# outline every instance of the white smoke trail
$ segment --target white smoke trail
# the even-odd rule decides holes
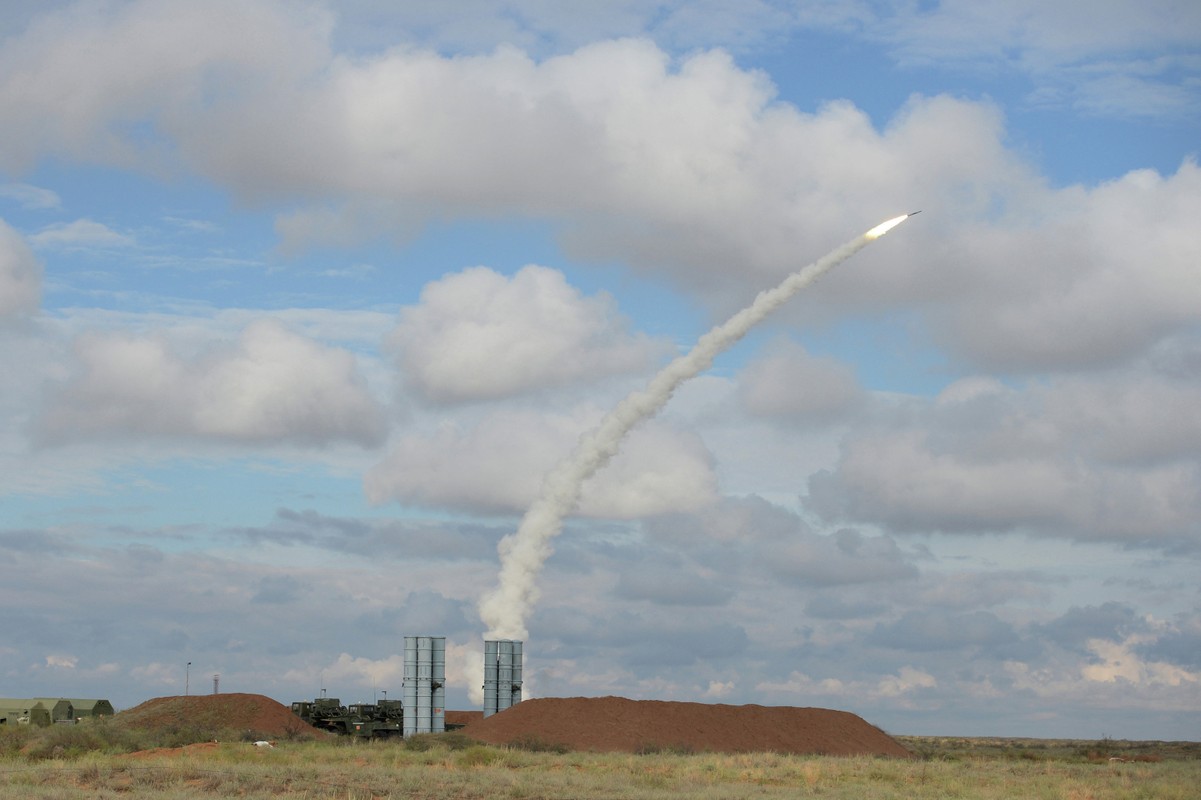
[[[564,517],[575,509],[584,482],[617,454],[623,438],[636,424],[658,412],[682,383],[709,368],[715,357],[743,337],[749,330],[803,288],[912,215],[891,218],[788,277],[775,288],[761,292],[750,305],[702,336],[689,352],[673,360],[652,379],[644,390],[632,392],[605,416],[597,428],[581,437],[573,453],[544,477],[540,495],[527,510],[516,532],[503,538],[498,547],[501,563],[497,588],[480,599],[480,618],[490,628],[485,639],[527,639],[526,620],[540,593],[536,580],[552,550],[550,541],[561,532]]]

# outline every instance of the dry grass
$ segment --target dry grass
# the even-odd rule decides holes
[[[1178,800],[1195,797],[1201,778],[1201,746],[1178,747],[1160,761],[1090,761],[1085,751],[1107,743],[1094,743],[1006,746],[1007,740],[948,740],[904,738],[906,743],[927,757],[913,760],[757,754],[627,754],[565,753],[476,745],[454,735],[425,737],[414,742],[283,742],[273,749],[260,749],[243,742],[160,750],[152,754],[119,752],[124,743],[108,750],[81,750],[47,755],[36,734],[21,734],[18,748],[6,733],[0,736],[0,796],[72,800],[87,798],[160,798],[167,800],[235,797],[270,800],[339,798],[343,800],[512,798],[516,800],[658,798],[873,798],[1025,798],[1115,800],[1150,798]],[[1040,753],[1034,760],[1020,755],[1033,749]],[[1108,743],[1109,750],[1135,750]]]

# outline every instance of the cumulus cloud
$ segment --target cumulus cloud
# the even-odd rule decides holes
[[[514,46],[453,58],[410,46],[349,59],[330,57],[332,16],[264,0],[257,3],[130,3],[79,22],[67,13],[48,15],[6,46],[0,71],[0,114],[19,123],[6,132],[14,166],[52,152],[118,163],[147,144],[126,137],[147,121],[188,167],[248,198],[303,196],[313,201],[280,214],[285,248],[297,237],[345,244],[383,233],[418,230],[430,218],[503,214],[548,217],[562,222],[567,251],[580,258],[614,260],[671,280],[726,310],[861,227],[917,204],[938,220],[889,248],[890,269],[871,269],[883,253],[831,278],[822,298],[825,312],[922,306],[941,341],[964,360],[1018,371],[1111,362],[1137,355],[1171,333],[1198,321],[1197,281],[1190,280],[1201,194],[1201,170],[1188,161],[1172,176],[1137,171],[1100,187],[1051,188],[1007,146],[1004,120],[995,105],[947,97],[914,97],[882,127],[846,100],[808,112],[780,102],[764,74],[740,68],[723,50],[696,51],[677,59],[648,39],[605,40],[538,61]],[[941,9],[884,13],[898,42],[922,29],[939,42],[1007,30],[1032,51],[1095,53],[1173,33],[1156,23],[1137,35],[1121,26],[1049,26],[1064,36],[1039,39],[1027,18],[996,10],[973,22]],[[463,389],[425,374],[423,388],[451,397]],[[80,60],[99,50],[108,56],[80,68]]]
[[[1089,681],[1112,683],[1120,681],[1136,685],[1201,686],[1201,674],[1170,663],[1145,659],[1135,651],[1135,647],[1155,637],[1139,637],[1135,636],[1118,642],[1102,639],[1089,640],[1088,646],[1096,658],[1095,662],[1082,667],[1082,677]]]
[[[5,222],[0,219],[0,320],[27,315],[37,310],[40,305],[42,282],[42,268],[23,237]]]
[[[999,118],[992,108],[944,99],[917,102],[883,135],[848,102],[808,115],[774,101],[774,90],[763,74],[740,69],[723,51],[700,52],[677,61],[646,39],[599,42],[539,63],[511,46],[480,56],[445,58],[433,52],[404,47],[355,60],[329,58],[322,15],[284,14],[280,3],[248,4],[132,3],[113,16],[77,23],[66,14],[49,17],[6,49],[6,57],[21,64],[21,83],[0,94],[0,109],[23,126],[10,132],[10,155],[69,151],[77,157],[104,160],[135,145],[122,139],[122,121],[149,117],[193,167],[248,196],[268,196],[287,191],[326,199],[317,207],[375,216],[374,226],[445,213],[539,213],[574,221],[576,245],[605,258],[617,247],[648,267],[707,266],[699,282],[719,279],[733,256],[776,274],[795,265],[796,226],[847,235],[843,214],[853,207],[869,221],[894,211],[929,187],[953,198],[951,209],[972,198],[972,183],[997,184],[997,167],[1013,165],[999,141]],[[86,70],[71,67],[99,48],[120,54]],[[66,103],[42,104],[41,98],[64,86],[74,87]],[[161,43],[186,38],[194,46],[175,49]],[[227,91],[206,91],[211,82]]]
[[[1004,669],[1014,689],[1026,691],[1046,702],[1067,700],[1109,710],[1116,709],[1161,710],[1176,713],[1201,711],[1201,672],[1150,656],[1145,649],[1167,631],[1160,631],[1112,639],[1099,638],[1086,641],[1087,655],[1047,660],[1036,666],[1021,660],[1005,661]]]
[[[403,685],[404,669],[404,653],[395,654],[382,659],[373,659],[366,657],[359,657],[343,652],[333,662],[326,665],[322,670],[322,678],[345,685],[349,683],[359,688],[370,687],[399,687]],[[296,679],[304,676],[285,672],[285,679]]]
[[[401,697],[404,674],[404,655],[402,651],[382,658],[374,658],[342,652],[331,662],[324,663],[317,669],[323,681],[333,685],[349,686],[359,690],[387,690],[396,700]],[[473,704],[483,704],[482,676],[483,655],[482,646],[475,644],[461,644],[449,639],[445,643],[445,677],[447,686],[464,693]],[[310,679],[314,668],[308,667],[301,669],[291,669],[284,673],[283,680],[301,682]],[[397,650],[403,648],[403,635],[425,635],[411,632],[417,628],[395,636]]]
[[[543,267],[527,265],[510,278],[482,266],[441,278],[424,287],[419,304],[402,309],[398,325],[389,338],[402,373],[414,391],[431,400],[447,402],[486,400],[648,368],[655,349],[649,339],[629,333],[608,295],[585,297],[566,282],[562,273]]]
[[[317,445],[344,439],[366,445],[378,443],[384,434],[383,411],[366,388],[351,353],[324,346],[289,331],[277,322],[267,320],[251,324],[241,334],[237,342],[203,355],[189,356],[174,351],[166,338],[89,332],[75,339],[76,372],[63,384],[49,387],[46,407],[37,424],[44,441],[62,443],[81,438],[158,436],[197,437],[237,442],[292,442]]]
[[[807,507],[828,518],[883,524],[894,530],[966,532],[1020,530],[1061,537],[1172,545],[1194,540],[1201,503],[1197,483],[1201,468],[1195,456],[1201,437],[1185,407],[1201,400],[1195,375],[1176,374],[1145,364],[1135,369],[1066,377],[1016,390],[974,380],[950,386],[935,402],[913,400],[901,413],[886,413],[846,437],[837,466],[810,477]]]
[[[987,228],[976,225],[952,235],[949,257],[940,271],[960,286],[953,304],[932,310],[932,326],[950,351],[981,366],[1013,372],[1113,365],[1143,354],[1172,334],[1192,329],[1201,317],[1201,283],[1195,279],[1196,254],[1201,246],[1201,235],[1189,221],[1201,214],[1201,167],[1189,159],[1168,177],[1149,170],[1136,171],[1092,189],[1074,187],[1032,196],[1037,223],[1020,225],[1009,223]]]
[[[157,686],[176,686],[179,681],[179,666],[174,663],[165,663],[156,661],[145,664],[135,666],[130,669],[130,675],[145,684]]]
[[[907,664],[900,668],[896,674],[885,675],[874,681],[833,678],[814,678],[801,671],[793,671],[785,681],[763,681],[757,685],[757,689],[789,696],[812,696],[857,698],[861,701],[865,698],[880,699],[887,698],[907,703],[907,696],[938,687],[938,681],[933,675]]]
[[[857,404],[862,393],[851,369],[846,365],[833,359],[814,357],[798,344],[778,341],[767,354],[753,362],[739,375],[739,391],[742,402],[750,413],[760,416],[799,421],[827,421],[846,412]]]
[[[393,500],[428,507],[494,512],[523,510],[535,498],[543,476],[568,453],[580,434],[595,425],[598,417],[593,409],[568,416],[532,411],[501,411],[488,414],[470,429],[447,424],[432,433],[403,435],[393,444],[386,458],[369,471],[364,479],[368,498],[377,503]],[[652,422],[632,432],[619,455],[584,487],[579,512],[591,516],[635,517],[709,505],[716,495],[716,479],[710,457],[699,437]]]
[[[161,3],[142,0],[118,4],[79,3],[55,9],[33,20],[22,33],[5,41],[0,60],[0,115],[11,122],[0,164],[10,169],[22,170],[48,151],[106,163],[162,167],[164,161],[154,150],[155,137],[132,132],[137,123],[151,117],[162,131],[187,129],[195,115],[216,114],[224,104],[211,89],[218,83],[231,90],[237,104],[257,92],[293,84],[288,77],[316,66],[329,55],[324,45],[332,17],[311,7],[265,1],[246,3],[220,1],[199,6],[176,0]]]
[[[1185,0],[1111,0],[1094,4],[1086,18],[1070,6],[1022,2],[1000,4],[946,3],[937,4],[814,2],[798,4],[783,0],[697,5],[686,0],[617,0],[573,3],[570,12],[539,0],[513,0],[500,7],[484,1],[454,8],[423,4],[407,4],[386,8],[343,2],[336,36],[360,46],[392,45],[385,32],[419,31],[440,50],[487,52],[500,43],[511,43],[541,55],[569,52],[592,40],[645,35],[680,52],[720,44],[738,51],[753,48],[761,53],[783,34],[807,30],[834,31],[868,38],[899,67],[972,68],[984,63],[991,72],[1003,68],[1033,83],[1030,102],[1121,116],[1161,114],[1182,115],[1197,109],[1198,95],[1187,78],[1196,74],[1191,32],[1200,24],[1195,6]]]
[[[666,557],[641,550],[618,560],[640,566],[620,566],[619,589],[630,589],[632,594],[650,579],[640,580],[642,570],[653,570],[667,577],[658,589],[643,588],[646,599],[667,603],[675,594],[697,605],[726,601],[728,589],[752,591],[765,586],[788,587],[789,591],[810,590],[823,591],[837,587],[899,585],[919,578],[916,556],[902,549],[890,535],[869,535],[853,529],[840,529],[828,534],[815,532],[800,513],[755,497],[739,498],[725,496],[705,508],[648,519],[641,526],[651,543],[687,554],[689,563],[681,565]],[[709,576],[721,576],[720,586],[703,591],[699,582]]]

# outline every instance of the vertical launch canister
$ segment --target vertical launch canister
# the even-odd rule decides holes
[[[484,663],[484,707],[483,714],[485,718],[521,702],[522,696],[522,641],[498,640],[485,642]]]
[[[404,675],[403,732],[404,737],[419,733],[442,733],[445,729],[444,689],[445,677],[445,637],[405,636]]]

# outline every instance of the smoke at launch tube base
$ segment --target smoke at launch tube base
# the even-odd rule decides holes
[[[751,304],[700,337],[689,352],[674,359],[655,376],[644,389],[632,392],[604,417],[598,427],[582,436],[572,454],[544,476],[539,496],[527,510],[515,532],[503,538],[498,547],[501,563],[497,587],[480,600],[479,615],[489,629],[485,639],[527,639],[526,621],[540,594],[536,581],[546,560],[552,553],[551,540],[561,532],[564,518],[576,508],[584,482],[616,455],[625,436],[638,423],[658,413],[682,383],[709,368],[716,356],[741,339],[748,331],[801,290],[918,211],[887,220],[784,279],[777,287],[761,292]]]

